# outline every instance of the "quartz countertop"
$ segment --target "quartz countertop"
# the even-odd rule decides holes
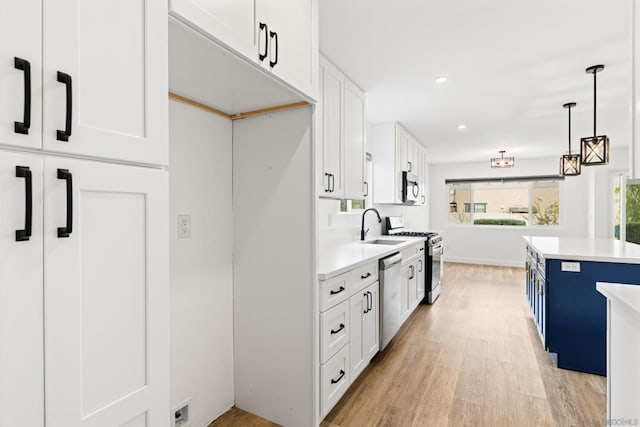
[[[596,289],[608,298],[617,300],[627,305],[635,311],[640,313],[640,286],[636,285],[612,283],[600,282],[596,282]]]
[[[420,237],[413,237],[373,236],[364,242],[378,239],[383,240],[397,240],[403,242],[396,245],[387,245],[371,244],[358,241],[344,242],[334,242],[336,241],[322,242],[319,246],[319,259],[318,278],[321,280],[329,279],[373,260],[379,259],[400,251],[417,243],[426,241],[426,238]]]
[[[545,258],[582,261],[590,261],[620,263],[635,264],[640,264],[640,246],[632,243],[623,242],[613,239],[598,239],[576,238],[552,237],[524,236],[526,242]]]

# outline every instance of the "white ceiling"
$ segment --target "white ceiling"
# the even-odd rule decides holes
[[[367,119],[373,123],[399,121],[428,148],[430,162],[474,161],[497,156],[500,148],[519,159],[560,155],[567,150],[567,112],[561,105],[571,101],[579,104],[573,111],[573,150],[579,149],[579,138],[593,134],[592,77],[583,71],[588,66],[601,63],[607,67],[598,76],[598,133],[610,136],[612,148],[627,146],[630,138],[631,68],[631,0],[320,0],[320,50],[367,92]],[[447,84],[439,86],[433,80],[442,75],[450,77]],[[455,129],[461,122],[468,126],[464,132]]]

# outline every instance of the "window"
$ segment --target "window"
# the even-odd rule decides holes
[[[559,203],[560,195],[558,179],[548,180],[523,179],[521,180],[494,180],[467,182],[449,183],[449,224],[456,224],[526,226],[559,226]]]
[[[350,212],[360,210],[365,210],[365,200],[347,199],[340,199],[340,212]]]

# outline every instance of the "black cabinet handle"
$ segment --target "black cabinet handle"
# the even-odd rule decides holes
[[[368,271],[365,275],[361,275],[361,279],[367,279],[365,278],[371,277],[372,274],[369,272]]]
[[[337,290],[330,290],[330,295],[335,295],[340,293],[346,290],[344,286],[339,286],[341,287]]]
[[[369,186],[367,181],[364,181],[365,191],[364,193],[364,197],[368,197],[369,193]]]
[[[411,172],[412,170],[412,162],[408,161],[407,163],[408,167],[408,172]]]
[[[415,275],[415,269],[413,265],[410,265],[409,268],[411,272],[410,275],[409,280],[413,279]]]
[[[344,370],[340,370],[340,372],[339,376],[335,379],[331,379],[331,384],[335,384],[341,381],[345,374],[345,372]]]
[[[275,57],[275,61],[270,61],[269,65],[272,69],[278,62],[279,50],[278,33],[270,31],[269,33],[269,37],[270,39],[274,39],[275,37],[275,50],[276,52]]]
[[[339,328],[335,330],[332,329],[330,332],[332,335],[335,334],[339,333],[341,331],[345,328],[345,324],[343,323],[342,322],[339,326]]]
[[[422,197],[422,204],[425,204],[426,203],[426,199],[424,195]]]
[[[419,260],[419,265],[420,263],[419,271],[417,272],[422,272],[423,270],[423,261],[421,260]]]
[[[264,36],[264,53],[259,53],[259,59],[261,62],[267,57],[268,47],[268,39],[269,41],[268,34],[268,28],[267,24],[263,23],[259,23],[259,28],[261,33],[264,29],[265,38]]]
[[[15,176],[18,178],[25,178],[25,228],[22,230],[15,230],[15,241],[28,241],[32,234],[32,173],[29,167],[21,166],[16,166]]]
[[[367,292],[368,296],[368,312],[372,311],[373,307],[373,296],[371,292]]]
[[[65,131],[57,130],[57,140],[67,142],[72,133],[72,79],[70,75],[59,71],[57,73],[57,81],[66,85],[66,118]]]
[[[366,298],[366,307],[364,311],[363,310],[363,314],[367,314],[370,310],[369,309],[369,299],[368,292],[365,292],[363,295],[364,298]]]
[[[66,169],[57,169],[57,178],[66,181],[66,227],[58,227],[57,232],[58,238],[68,238],[73,230],[72,222],[73,212],[73,195],[72,174]]]
[[[24,74],[24,103],[23,122],[14,122],[14,129],[15,133],[23,134],[27,135],[29,132],[31,117],[31,70],[29,61],[18,57],[14,57],[14,67],[19,70],[22,70]]]
[[[335,190],[335,175],[333,174],[329,174],[329,178],[330,186],[329,192],[334,192]]]
[[[327,189],[326,187],[325,192],[330,192],[331,190],[331,174],[325,172],[325,177],[327,177]]]
[[[417,184],[413,186],[412,191],[413,196],[417,198],[419,193],[419,185]]]
[[[424,251],[424,247],[420,247],[419,250],[420,251]]]

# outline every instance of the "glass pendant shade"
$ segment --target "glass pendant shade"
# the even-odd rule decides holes
[[[575,176],[581,174],[581,160],[579,154],[569,154],[567,155],[563,155],[560,160],[560,174],[564,176]]]
[[[513,167],[515,164],[515,158],[513,157],[504,157],[505,150],[498,151],[501,155],[501,157],[495,158],[491,158],[491,160],[490,164],[492,168],[498,168]]]
[[[596,76],[598,72],[604,70],[604,65],[594,65],[586,69],[586,73],[593,74],[594,78],[593,91],[594,89],[594,105],[593,136],[581,138],[581,163],[586,166],[597,165],[604,165],[609,163],[609,138],[605,135],[598,136],[596,130],[596,109],[597,105]]]

